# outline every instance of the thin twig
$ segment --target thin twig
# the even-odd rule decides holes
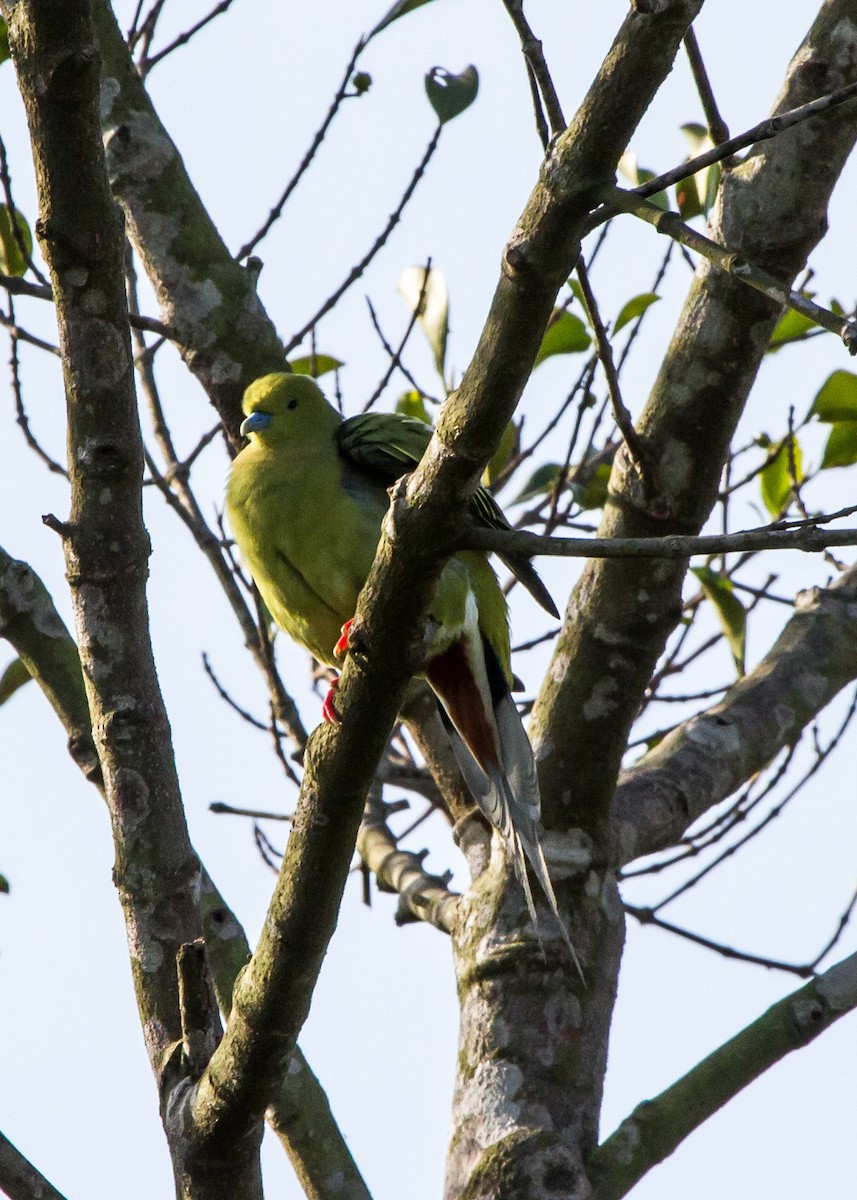
[[[649,197],[715,164],[723,161],[738,151],[759,142],[772,139],[784,131],[812,117],[826,112],[857,97],[857,83],[853,83],[799,107],[766,119],[748,130],[681,164],[633,189],[633,193],[641,197]],[[617,210],[610,200],[592,213],[586,224],[586,233],[590,232],[613,217]]]
[[[531,77],[535,79],[544,104],[552,136],[558,136],[566,127],[566,123],[555,87],[546,62],[541,41],[535,37],[524,14],[522,0],[502,0],[519,36],[522,49]],[[540,124],[537,116],[537,129]]]
[[[643,440],[634,428],[630,412],[624,404],[607,331],[601,318],[596,299],[592,289],[586,265],[582,256],[578,262],[576,271],[589,321],[593,333],[596,350],[606,381],[615,423],[620,431],[627,447],[629,454],[641,477],[647,498],[651,498],[655,493],[655,482],[652,476],[652,465],[651,457]]]
[[[257,849],[265,864],[275,872],[279,873],[283,857],[282,852],[277,850],[273,845],[259,825],[254,823],[253,831],[254,839]]]
[[[443,126],[439,123],[418,166],[415,171],[396,209],[390,216],[382,232],[375,240],[367,253],[351,271],[341,285],[333,292],[301,330],[291,338],[284,351],[286,355],[296,348],[323,317],[336,305],[343,295],[363,273],[372,260],[385,244],[393,230],[400,220],[405,207],[413,194],[437,148]]]
[[[226,803],[217,801],[209,804],[209,811],[216,814],[234,815],[249,818],[289,822],[293,821],[293,814],[278,813],[266,810],[251,809],[233,806]]]
[[[793,974],[801,978],[810,978],[814,971],[806,964],[795,964],[743,951],[708,938],[656,916],[651,909],[632,905],[625,903],[624,908],[627,913],[635,917],[641,925],[652,925],[662,930],[676,935],[695,944],[714,951],[723,957]]]
[[[11,316],[5,313],[0,313],[0,322],[17,341],[26,343],[55,356],[59,357],[60,351],[57,346],[30,333],[16,322]]]
[[[729,141],[729,130],[719,111],[702,57],[695,31],[691,25],[684,38],[684,43],[697,89],[705,116],[710,137],[715,144],[722,144]]]
[[[186,31],[178,36],[170,43],[154,55],[145,57],[139,64],[142,75],[147,75],[151,69],[176,49],[186,44],[199,32],[218,16],[227,11],[234,0],[221,0],[218,5]]]
[[[410,318],[398,347],[390,356],[390,361],[386,370],[372,394],[363,406],[363,412],[369,411],[374,405],[385,389],[395,370],[400,366],[402,354],[413,330],[423,311],[423,306],[431,270],[432,260],[429,256],[423,269],[424,272],[417,303],[412,312]]]
[[[526,62],[526,71],[533,107],[537,135],[545,152],[548,148],[550,139],[550,133],[541,98],[536,78],[531,64]]]
[[[396,352],[386,338],[381,328],[378,317],[370,298],[367,295],[366,300],[371,322],[386,353],[391,357],[395,356]],[[422,388],[400,359],[398,363],[398,368],[410,384],[413,390],[417,392],[421,398],[435,404],[439,403],[436,397],[432,396]]]
[[[835,931],[828,941],[810,965],[815,970],[831,950],[836,946],[845,930],[857,906],[857,891],[856,889],[846,909],[840,917]]]
[[[219,695],[242,719],[255,728],[268,733],[268,725],[255,717],[237,703],[219,681],[210,663],[207,653],[203,652],[202,660],[205,671]]]
[[[10,331],[10,362],[11,380],[16,410],[16,420],[30,449],[43,461],[50,471],[67,479],[69,478],[68,471],[51,456],[41,445],[32,432],[23,399],[23,393],[20,375],[17,344],[19,339],[15,329],[16,325],[13,301],[11,295],[8,298],[10,323],[12,327]]]
[[[361,38],[354,48],[334,98],[326,115],[296,171],[261,227],[237,252],[236,259],[240,261],[248,257],[264,238],[281,215],[284,207],[302,177],[310,165],[326,135],[329,128],[347,94],[347,88],[358,59],[366,44],[365,40]],[[297,341],[286,352],[298,345]]]
[[[761,292],[777,304],[797,311],[840,338],[851,356],[857,355],[857,320],[841,316],[817,304],[808,297],[789,288],[776,278],[748,261],[739,254],[730,251],[687,225],[677,213],[662,209],[632,192],[614,189],[611,202],[618,209],[627,212],[652,225],[658,233],[669,237],[701,255],[717,268]]]
[[[760,527],[731,534],[690,536],[674,535],[652,538],[560,538],[533,534],[525,531],[512,531],[470,527],[461,538],[461,547],[499,552],[513,552],[536,556],[610,558],[656,558],[679,559],[695,556],[744,551],[779,550],[790,549],[813,553],[822,551],[831,546],[857,546],[857,529],[827,530],[817,527],[833,517],[821,515],[800,524],[797,528]]]

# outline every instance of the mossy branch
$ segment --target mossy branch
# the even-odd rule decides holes
[[[752,671],[732,687],[720,703],[673,730],[637,764],[623,773],[612,801],[612,824],[618,858],[624,863],[674,844],[694,821],[733,792],[774,758],[784,746],[792,745],[800,733],[835,696],[857,677],[857,566],[852,566],[827,589],[812,589],[798,595],[796,611],[769,652]]]
[[[741,1091],[788,1054],[802,1048],[832,1026],[835,1021],[857,1008],[857,955],[852,955],[769,1008],[763,1015],[690,1070],[687,1074],[654,1099],[642,1103],[593,1154],[588,1164],[593,1185],[593,1200],[621,1200],[651,1168],[671,1154],[693,1131]]]

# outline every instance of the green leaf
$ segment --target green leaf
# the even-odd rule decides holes
[[[472,64],[456,75],[441,67],[434,67],[425,75],[425,87],[428,98],[441,124],[447,123],[465,111],[475,101],[478,90],[479,82],[477,68]]]
[[[761,494],[766,507],[772,516],[779,517],[788,505],[793,483],[790,468],[790,458],[793,458],[796,482],[800,483],[803,479],[801,447],[796,438],[787,437],[778,443],[776,454],[763,470],[760,475]],[[789,449],[789,441],[793,440],[793,450]]]
[[[10,890],[10,886],[8,880],[4,875],[0,874],[0,893],[9,894]]]
[[[5,21],[0,16],[0,63],[10,58],[10,53],[8,35],[8,29]]]
[[[315,379],[340,368],[345,364],[341,361],[329,355],[318,354],[299,357],[288,361],[290,368],[295,374],[308,375]]]
[[[721,172],[719,163],[700,171],[676,185],[676,199],[680,214],[686,222],[696,216],[707,214],[713,204],[719,184]],[[687,123],[681,127],[689,145],[689,158],[694,158],[712,148],[714,144],[706,127],[697,123]]]
[[[766,353],[774,353],[783,346],[803,339],[810,330],[819,328],[811,319],[803,314],[792,309],[788,309],[780,319],[774,329]]]
[[[657,294],[649,292],[634,297],[624,304],[613,326],[613,334],[617,333],[629,322],[639,317],[653,304],[657,302],[660,298]]]
[[[516,504],[531,500],[541,495],[545,495],[551,492],[560,476],[561,466],[557,463],[547,463],[536,469],[531,476],[518,496],[511,503]]]
[[[727,578],[715,572],[707,566],[693,568],[693,574],[697,577],[706,596],[714,606],[726,636],[739,676],[743,676],[745,669],[746,631],[746,610],[735,594],[731,581]]]
[[[367,42],[377,34],[401,17],[429,2],[429,0],[398,0],[367,36]]]
[[[28,669],[20,658],[15,658],[6,668],[0,678],[0,705],[4,704],[10,697],[32,678]]]
[[[600,462],[585,485],[575,481],[572,485],[571,490],[575,500],[581,509],[594,509],[603,507],[606,502],[608,494],[608,486],[612,468],[611,462]]]
[[[432,424],[422,396],[418,391],[411,390],[404,393],[398,400],[395,407],[396,412],[412,418],[419,419],[428,425]]]
[[[821,465],[822,469],[834,468],[853,465],[857,460],[857,420],[835,421],[831,427],[825,448]]]
[[[425,334],[433,351],[435,362],[439,375],[443,380],[448,332],[449,304],[448,290],[445,278],[438,269],[413,266],[402,270],[397,288],[411,311],[417,313],[417,321]]]
[[[510,421],[503,433],[497,449],[485,469],[482,480],[483,484],[488,487],[493,486],[501,475],[506,466],[519,447],[519,430],[514,421]]]
[[[656,173],[646,168],[639,167],[636,153],[628,149],[618,161],[618,170],[627,177],[634,187],[648,182],[655,177]],[[663,209],[668,209],[667,195],[663,190],[648,197],[650,202]]]
[[[833,372],[827,379],[815,397],[810,412],[824,422],[831,423],[857,420],[857,374],[842,369]]]
[[[582,290],[576,277],[571,277],[566,282],[573,294],[580,304],[582,309],[586,312],[586,305]]]
[[[0,203],[0,270],[7,275],[21,277],[27,272],[27,264],[15,237],[9,207]],[[28,255],[32,256],[33,240],[26,218],[16,208],[15,220]]]
[[[591,339],[582,320],[575,315],[563,310],[556,309],[548,326],[535,360],[536,367],[548,358],[558,354],[579,353],[585,351],[591,344]]]

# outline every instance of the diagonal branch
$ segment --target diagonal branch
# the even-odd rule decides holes
[[[69,751],[86,777],[103,793],[100,767],[90,728],[89,711],[77,647],[65,627],[42,581],[26,563],[13,560],[0,548],[0,633],[16,650],[54,708],[69,737]],[[266,1119],[278,1135],[307,1194],[323,1200],[336,1200],[337,1192],[332,1180],[341,1179],[355,1200],[368,1200],[368,1192],[333,1116],[325,1092],[299,1047],[295,1046]],[[251,954],[246,936],[204,867],[201,872],[200,904],[207,960],[222,1013],[229,1015],[233,982]]]
[[[451,933],[459,906],[460,897],[449,890],[449,875],[441,877],[430,875],[423,866],[423,855],[400,849],[386,822],[387,813],[379,798],[370,795],[357,839],[357,851],[366,866],[376,877],[381,888],[398,893],[400,900],[397,922],[422,920],[447,933]]]
[[[204,388],[231,436],[237,441],[242,391],[252,380],[268,372],[286,369],[281,343],[255,291],[255,275],[234,261],[191,183],[180,156],[152,106],[108,1],[95,0],[92,8],[102,60],[102,89],[104,140],[111,185],[126,214],[128,234],[141,257],[161,305],[165,322],[173,329],[186,364]]]
[[[63,1196],[25,1157],[4,1135],[0,1132],[0,1189],[12,1200],[64,1200]]]
[[[768,118],[740,134],[719,143],[711,149],[700,154],[632,189],[634,194],[648,198],[720,162],[724,162],[740,150],[776,137],[792,127],[857,98],[857,83],[850,83],[827,94]],[[615,210],[607,203],[593,213],[587,224],[588,233],[615,215]]]
[[[685,37],[684,43],[699,96],[702,105],[711,139],[716,143],[723,143],[729,140],[728,128],[719,111],[710,81],[704,63],[694,28],[691,27]]]
[[[420,661],[420,631],[442,554],[447,553],[464,519],[467,500],[507,424],[531,370],[558,291],[579,255],[579,234],[588,212],[615,174],[615,164],[671,64],[689,22],[699,9],[698,0],[675,0],[654,16],[628,16],[575,121],[556,142],[503,257],[502,273],[477,350],[458,391],[445,404],[431,445],[418,470],[396,488],[374,565],[361,597],[338,693],[341,724],[315,731],[308,744],[305,775],[283,866],[258,947],[237,984],[229,1027],[193,1097],[193,1115],[204,1139],[235,1141],[266,1107],[277,1081],[279,1063],[304,1021],[321,961],[334,927],[364,801],[408,681]]]
[[[688,1136],[721,1107],[788,1054],[807,1045],[857,1006],[857,955],[852,955],[772,1006],[764,1014],[697,1065],[653,1100],[642,1103],[596,1151],[589,1162],[593,1183],[593,1200],[620,1200],[654,1166],[670,1155]]]
[[[857,355],[857,320],[841,316],[817,304],[806,295],[783,285],[775,276],[759,268],[742,255],[730,251],[723,246],[699,233],[681,220],[678,213],[663,209],[631,192],[615,189],[611,204],[616,210],[630,213],[652,225],[660,233],[699,253],[720,270],[742,281],[781,305],[799,312],[823,328],[838,335],[852,356]]]
[[[619,857],[623,863],[673,844],[698,817],[727,797],[775,756],[782,747],[790,745],[801,731],[848,684],[857,678],[857,566],[850,568],[825,590],[813,589],[798,596],[797,610],[768,654],[751,673],[738,682],[716,706],[678,727],[640,762],[622,775],[613,800],[612,815]]]
[[[103,783],[98,755],[92,738],[90,718],[78,651],[41,580],[27,564],[13,559],[0,547],[0,635],[12,645],[56,712],[68,735],[69,752],[87,779],[102,789]]]

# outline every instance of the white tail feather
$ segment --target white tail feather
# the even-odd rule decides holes
[[[559,926],[571,957],[581,978],[585,982],[580,962],[560,913],[539,839],[536,824],[539,813],[538,785],[530,745],[513,703],[508,697],[520,734],[513,742],[518,752],[525,743],[530,766],[525,771],[519,758],[507,775],[497,771],[490,775],[486,775],[442,708],[441,713],[448,731],[452,747],[465,781],[480,810],[501,835],[524,893],[530,918],[536,933],[540,938],[538,919],[527,870],[529,862]],[[530,786],[522,793],[517,794],[512,781],[519,783],[523,777]],[[505,730],[511,723],[507,718],[500,722]]]
[[[452,747],[466,783],[482,813],[500,833],[524,892],[531,921],[539,937],[537,915],[527,870],[529,862],[548,901],[576,967],[583,980],[582,968],[560,914],[539,839],[540,802],[537,773],[531,746],[495,652],[479,628],[475,601],[471,594],[457,647],[463,652],[457,668],[467,670],[472,687],[464,706],[462,690],[449,689],[455,701],[446,709],[443,693],[446,689],[442,671],[426,672],[438,695],[441,716],[449,734]],[[470,727],[478,729],[482,746],[473,748],[467,743],[465,730],[475,714],[472,706],[477,705],[484,720]]]

